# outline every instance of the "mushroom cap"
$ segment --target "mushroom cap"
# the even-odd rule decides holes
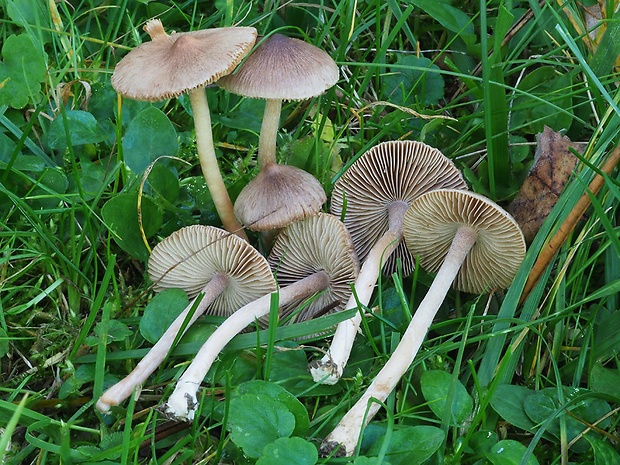
[[[218,81],[218,85],[232,93],[243,96],[253,98],[288,100],[305,100],[323,93],[337,83],[339,76],[339,70],[333,59],[324,51],[313,45],[298,39],[288,37],[278,34],[273,34],[262,41],[249,56],[236,73],[229,75]]]
[[[343,223],[334,216],[326,213],[319,214],[291,224],[279,233],[269,256],[268,261],[277,275],[279,285],[284,286],[294,283],[318,271],[324,271],[328,274],[330,283],[328,289],[309,302],[296,316],[295,322],[308,320],[326,308],[330,308],[328,314],[342,309],[351,294],[351,286],[355,281],[359,272],[359,265],[350,236]],[[282,314],[286,316],[299,306],[300,301],[283,309]]]
[[[461,174],[452,161],[442,154],[439,150],[421,142],[404,140],[384,142],[374,146],[357,159],[335,183],[331,199],[331,212],[340,218],[345,209],[344,222],[353,239],[359,259],[364,262],[370,250],[378,240],[389,228],[388,208],[392,203],[400,201],[409,205],[417,196],[434,189],[445,188],[468,189]],[[397,270],[397,258],[401,259],[404,277],[410,274],[416,263],[402,241],[383,266],[384,273],[389,275]]]
[[[504,210],[486,197],[472,192],[452,189],[440,189],[425,194],[414,200],[405,215],[403,227],[406,244],[412,254],[420,256],[420,265],[429,272],[436,272],[443,262],[458,228],[462,226],[473,228],[479,236],[466,258],[454,282],[454,288],[471,293],[483,293],[494,289],[507,288],[511,283],[524,257],[526,248],[523,235],[516,221]]]
[[[182,228],[166,238],[154,247],[148,262],[148,273],[154,284],[154,290],[159,291],[169,288],[182,288],[190,298],[195,297],[215,275],[221,273],[225,274],[229,280],[225,290],[207,309],[206,313],[227,316],[248,303],[276,290],[277,286],[270,268],[265,258],[245,240],[216,227],[199,225],[193,225]]]
[[[234,215],[247,229],[259,231],[281,228],[293,222],[315,214],[319,211],[327,199],[323,187],[313,175],[291,165],[267,164],[254,179],[247,184],[237,197],[234,207]]]
[[[256,30],[251,27],[214,28],[184,33],[166,34],[160,20],[150,20],[144,27],[151,37],[152,41],[143,43],[132,50],[117,64],[111,79],[112,86],[121,95],[138,100],[155,101],[175,97],[185,92],[205,86],[231,72],[250,51],[256,40]]]

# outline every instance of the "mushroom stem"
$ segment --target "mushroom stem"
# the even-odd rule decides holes
[[[404,215],[408,207],[408,203],[401,201],[395,201],[388,207],[389,228],[371,249],[354,284],[354,290],[345,307],[346,310],[358,308],[358,303],[365,307],[369,303],[380,272],[383,265],[398,246],[403,237],[402,226]],[[335,384],[341,377],[351,352],[354,340],[362,321],[361,313],[357,312],[353,317],[338,324],[328,351],[320,360],[312,362],[309,367],[314,381],[324,384]]]
[[[278,99],[267,99],[259,138],[258,157],[258,162],[259,170],[263,170],[266,165],[276,163],[276,146],[277,134],[280,124],[280,120],[282,100]]]
[[[415,313],[398,345],[384,366],[359,400],[344,416],[335,428],[324,440],[321,446],[321,452],[327,456],[337,449],[341,451],[338,455],[352,456],[364,426],[368,423],[379,409],[380,404],[374,401],[368,406],[370,399],[384,402],[413,361],[438,310],[461,267],[467,255],[477,240],[477,233],[475,229],[467,226],[458,228],[449,250],[428,292]]]
[[[242,226],[235,218],[233,211],[233,206],[220,172],[215,153],[211,124],[210,112],[204,87],[189,91],[189,95],[193,113],[196,136],[197,151],[202,171],[217,212],[222,222],[224,229],[246,240],[247,238]]]
[[[197,391],[215,359],[232,338],[257,319],[268,314],[270,310],[272,293],[270,293],[246,305],[235,312],[222,323],[202,346],[192,362],[177,382],[174,391],[162,409],[165,414],[176,419],[191,421],[198,406]],[[329,284],[329,277],[325,271],[319,271],[308,276],[293,284],[282,288],[278,291],[280,307],[310,296],[327,288]]]
[[[190,303],[172,323],[162,336],[136,366],[127,376],[105,391],[96,404],[97,409],[102,412],[108,412],[111,406],[117,405],[130,396],[134,390],[146,380],[165,359],[197,299],[202,294],[202,299],[191,316],[184,330],[187,330],[215,299],[225,290],[228,283],[228,277],[224,274],[216,274],[203,289],[201,293],[195,298]]]

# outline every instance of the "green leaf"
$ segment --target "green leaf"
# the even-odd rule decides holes
[[[620,455],[617,448],[602,440],[595,436],[585,435],[584,438],[589,442],[594,454],[594,465],[620,464]]]
[[[171,169],[161,164],[156,164],[148,175],[148,183],[151,190],[171,204],[175,202],[179,196],[180,190],[179,180],[176,174],[171,171]]]
[[[9,350],[9,337],[5,330],[2,328],[0,328],[0,358],[4,357],[8,352]]]
[[[67,110],[53,120],[47,134],[47,140],[48,146],[52,149],[63,150],[69,146],[89,144],[101,142],[105,140],[106,136],[93,115],[85,111],[77,110]],[[67,140],[67,135],[65,129],[66,124],[69,134],[69,140]]]
[[[5,41],[1,53],[4,61],[0,63],[0,105],[7,105],[17,109],[23,108],[30,102],[34,102],[40,100],[41,84],[46,76],[46,54],[34,44],[32,37],[26,34],[9,36]]]
[[[447,3],[435,0],[410,0],[411,3],[421,9],[447,29],[455,33],[459,33],[474,34],[474,29],[473,24],[468,15]]]
[[[527,449],[524,445],[514,440],[500,440],[486,455],[487,459],[494,465],[520,465]],[[539,463],[537,459],[534,455],[530,455],[526,463],[528,465],[538,465]]]
[[[164,112],[152,106],[139,112],[130,124],[122,142],[125,162],[130,169],[137,173],[143,172],[155,159],[161,156],[176,156],[179,148],[176,130]]]
[[[384,459],[380,461],[378,457],[373,457],[359,456],[354,460],[353,465],[390,465],[392,464]]]
[[[441,370],[428,370],[422,373],[420,382],[423,395],[429,406],[438,418],[443,420],[446,413],[446,408],[450,389],[454,383],[454,389],[452,405],[452,412],[450,420],[450,425],[461,425],[471,414],[473,410],[473,400],[462,383],[457,379],[455,383],[451,374]]]
[[[165,289],[154,296],[147,305],[144,310],[144,314],[140,320],[139,329],[142,336],[148,341],[153,344],[157,342],[175,319],[189,304],[189,300],[186,293],[180,289]]]
[[[314,465],[318,460],[318,453],[315,446],[302,438],[296,437],[282,437],[277,439],[273,442],[265,446],[262,452],[262,456],[257,460],[256,465]]]
[[[428,58],[412,56],[398,56],[395,66],[389,67],[389,73],[382,78],[382,98],[399,105],[409,106],[418,105],[430,105],[437,104],[444,96],[444,79],[439,73],[439,68],[431,62]],[[430,72],[426,70],[434,70]]]
[[[299,436],[305,436],[310,426],[308,413],[306,407],[292,394],[279,385],[272,382],[268,382],[260,380],[253,380],[240,384],[233,394],[233,399],[246,394],[251,394],[269,397],[285,405],[295,418],[295,428],[292,434]]]
[[[571,93],[572,79],[570,74],[557,72],[556,68],[551,66],[544,66],[536,69],[524,77],[518,86],[520,92],[514,100],[512,105],[511,128],[530,134],[536,134],[544,131],[544,126],[548,126],[557,131],[571,127],[573,117],[572,110],[573,103]]]
[[[435,453],[442,445],[444,438],[444,434],[442,430],[438,428],[429,426],[415,426],[413,427],[407,427],[397,430],[392,433],[385,457],[391,465],[418,465],[423,463]],[[383,445],[383,440],[374,443],[369,449],[367,455],[378,455],[379,452]]]
[[[525,387],[516,385],[503,384],[496,387],[492,395],[490,404],[495,411],[505,420],[510,424],[526,431],[532,431],[536,425],[525,412],[525,402],[528,397],[535,392]]]
[[[253,458],[260,457],[265,446],[273,442],[278,438],[290,436],[295,428],[295,417],[283,403],[265,395],[246,394],[231,400],[230,405],[228,426],[231,439],[237,446],[241,447],[246,455]]]
[[[139,228],[137,204],[138,193],[129,193],[115,196],[106,202],[102,208],[101,212],[106,225],[110,230],[116,243],[124,250],[134,257],[144,261],[148,260],[149,253],[143,241]],[[163,220],[162,215],[155,203],[147,197],[143,196],[141,204],[143,229],[147,238],[151,237],[161,226]]]
[[[589,388],[593,391],[601,393],[610,396],[615,397],[617,403],[620,403],[620,395],[617,387],[620,386],[620,371],[617,369],[612,369],[604,368],[601,363],[597,363],[591,368],[589,375]]]

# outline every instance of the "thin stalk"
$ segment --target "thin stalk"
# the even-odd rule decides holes
[[[167,356],[174,342],[179,337],[179,333],[196,301],[198,295],[173,322],[161,337],[145,356],[127,376],[104,392],[96,405],[101,412],[107,412],[111,407],[119,404],[130,396],[138,386],[142,384],[159,366]],[[229,280],[225,274],[217,274],[212,278],[199,295],[204,295],[182,331],[185,332],[216,298],[226,289]]]
[[[322,452],[329,453],[339,448],[341,452],[348,456],[352,454],[363,429],[380,408],[380,404],[375,401],[384,402],[413,361],[422,344],[432,322],[460,268],[467,255],[476,241],[477,235],[474,229],[467,227],[460,227],[457,231],[451,246],[428,292],[413,316],[400,342],[384,366],[362,396],[340,421],[336,427],[325,439],[321,448]]]
[[[191,421],[198,406],[197,391],[213,363],[223,349],[232,338],[253,322],[269,313],[271,306],[272,292],[242,307],[227,318],[215,331],[202,346],[192,362],[177,382],[174,391],[163,408],[165,414],[174,418]],[[310,296],[325,289],[329,286],[329,276],[323,270],[310,275],[295,283],[280,289],[278,293],[280,307]]]
[[[382,267],[397,247],[403,238],[402,225],[403,217],[409,205],[405,202],[399,201],[391,204],[389,208],[389,215],[390,221],[389,228],[371,249],[354,284],[354,291],[345,306],[345,310],[356,309],[358,305],[367,306],[370,301]],[[326,384],[335,384],[341,377],[350,356],[355,337],[359,329],[362,319],[361,313],[357,312],[355,316],[338,324],[329,349],[327,353],[321,359],[310,364],[310,371],[315,382]]]
[[[246,240],[248,240],[242,226],[235,218],[233,211],[233,206],[221,174],[216,157],[212,133],[210,113],[205,88],[199,88],[188,92],[193,112],[196,136],[197,150],[202,171],[217,212],[225,229],[229,232],[233,233]]]
[[[267,99],[259,138],[258,157],[258,162],[259,170],[263,170],[266,165],[276,163],[276,148],[277,134],[280,124],[281,109],[282,105],[282,100],[278,99]]]

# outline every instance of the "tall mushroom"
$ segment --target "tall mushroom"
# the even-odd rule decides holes
[[[460,290],[472,293],[480,293],[508,287],[512,281],[525,254],[525,242],[518,225],[510,215],[490,200],[480,195],[465,191],[449,189],[441,189],[424,194],[413,201],[405,216],[403,228],[406,244],[411,253],[420,257],[420,265],[429,271],[437,273],[427,294],[420,304],[395,350],[366,391],[325,439],[321,447],[322,453],[330,454],[337,449],[339,455],[351,456],[364,427],[364,417],[367,424],[380,407],[377,402],[367,405],[372,398],[381,402],[386,399],[413,361],[437,312],[451,285]]]
[[[305,311],[308,318],[327,303],[331,304],[336,302],[340,308],[350,292],[351,283],[355,280],[359,267],[348,232],[340,221],[331,215],[319,213],[319,214],[289,225],[277,238],[270,256],[270,261],[277,264],[278,273],[287,276],[298,275],[298,280],[278,289],[279,307],[289,309],[303,300],[318,293],[323,293],[309,304]],[[183,420],[192,420],[198,405],[196,393],[216,357],[230,340],[253,321],[263,318],[269,313],[272,295],[268,294],[239,309],[232,315],[212,334],[199,351],[194,360],[179,379],[171,396],[163,407],[163,411],[171,417]]]
[[[467,188],[461,174],[451,161],[436,149],[418,141],[392,141],[378,144],[366,152],[348,168],[335,184],[331,202],[331,212],[340,217],[344,212],[344,222],[351,235],[363,265],[354,287],[355,293],[346,305],[346,309],[357,308],[358,304],[368,305],[379,274],[382,268],[399,256],[403,264],[403,274],[408,275],[413,268],[414,260],[407,251],[402,240],[402,222],[405,212],[413,200],[425,192],[440,188]],[[311,363],[310,370],[315,381],[325,384],[335,384],[340,378],[349,357],[356,334],[361,323],[361,314],[357,313],[353,318],[343,321],[338,325],[328,352],[322,358]]]
[[[117,405],[131,395],[137,387],[143,383],[165,359],[184,324],[186,329],[208,309],[210,314],[228,315],[240,307],[276,289],[276,283],[266,259],[246,241],[221,229],[209,226],[194,225],[180,229],[155,246],[149,259],[148,271],[156,292],[169,288],[182,288],[193,300],[175,320],[147,354],[126,377],[105,391],[95,406],[101,411],[106,413],[112,406]],[[195,305],[199,294],[203,298]]]
[[[267,99],[259,140],[258,156],[259,174],[240,192],[234,207],[235,215],[248,229],[263,231],[282,227],[319,211],[326,198],[323,188],[312,175],[295,167],[276,164],[276,139],[283,100],[305,100],[323,93],[337,82],[340,73],[336,64],[326,52],[306,42],[278,34],[274,34],[261,41],[237,72],[219,80],[217,84],[232,93],[251,98]]]
[[[144,43],[132,50],[117,64],[111,79],[112,85],[119,94],[137,100],[154,101],[176,97],[187,92],[191,102],[195,126],[197,150],[201,168],[216,209],[225,229],[246,239],[245,233],[234,216],[232,204],[221,175],[215,154],[209,108],[204,87],[231,72],[250,51],[256,40],[256,30],[251,27],[216,28],[183,33],[166,33],[160,20],[156,19],[147,22],[144,28],[152,40]]]

